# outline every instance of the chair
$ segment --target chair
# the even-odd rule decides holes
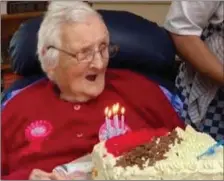
[[[175,49],[172,40],[166,30],[154,23],[132,13],[124,11],[102,10],[98,10],[100,14],[101,14],[110,33],[111,42],[119,46],[119,51],[116,57],[110,59],[109,67],[130,69],[140,73],[170,90],[171,92],[174,91],[174,81],[177,71],[178,66],[175,60]],[[24,77],[14,83],[2,93],[2,104],[9,98],[12,91],[23,88],[37,80],[45,76],[41,69],[36,55],[37,39],[37,33],[43,18],[44,17],[40,16],[26,21],[22,24],[13,36],[10,43],[9,52],[12,59],[11,64],[12,69],[18,74]]]

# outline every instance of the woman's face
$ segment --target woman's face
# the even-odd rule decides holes
[[[109,37],[107,29],[105,25],[99,17],[95,16],[89,16],[84,22],[80,23],[67,24],[63,24],[61,28],[62,34],[62,47],[55,47],[62,50],[59,50],[59,63],[54,70],[54,79],[61,91],[62,97],[64,96],[68,97],[65,99],[72,101],[84,102],[96,97],[103,91],[105,83],[105,72],[108,64],[109,56],[108,49],[109,41]]]

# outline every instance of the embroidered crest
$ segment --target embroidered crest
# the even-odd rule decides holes
[[[30,142],[29,147],[24,150],[23,150],[22,154],[27,154],[35,152],[39,152],[41,151],[41,147],[43,142],[49,135],[52,131],[52,126],[48,121],[42,120],[38,120],[33,122],[29,125],[27,127],[25,130],[25,136],[28,140]]]
[[[30,141],[31,141],[44,138],[48,136],[50,133],[52,129],[52,127],[50,123],[44,120],[40,120],[33,122],[26,128],[25,133],[26,138]]]

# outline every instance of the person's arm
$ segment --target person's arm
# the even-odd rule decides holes
[[[219,3],[221,2],[215,1],[206,2],[202,1],[177,1],[173,2],[166,18],[165,24],[164,26],[170,33],[176,47],[178,53],[184,60],[188,62],[193,66],[194,66],[197,71],[208,77],[212,79],[216,82],[222,85],[224,84],[224,67],[214,54],[209,49],[206,45],[200,38],[203,30],[209,22],[210,19],[216,11],[220,4]]]
[[[198,36],[190,35],[179,35],[172,33],[171,34],[172,38],[175,44],[177,50],[180,56],[182,57],[188,62],[199,72],[208,77],[212,79],[219,84],[224,85],[224,68],[220,61],[217,58],[209,49],[206,45]]]

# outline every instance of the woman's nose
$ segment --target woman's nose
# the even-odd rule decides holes
[[[92,63],[91,64],[91,68],[102,69],[104,66],[104,62],[100,53],[101,52],[95,52]]]

